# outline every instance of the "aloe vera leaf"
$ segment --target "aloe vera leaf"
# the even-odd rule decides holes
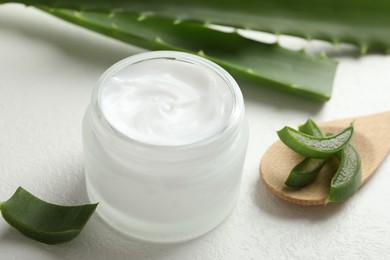
[[[361,184],[362,172],[361,159],[359,154],[353,146],[348,143],[340,152],[338,156],[340,159],[340,164],[338,170],[333,177],[331,181],[330,190],[328,198],[326,199],[326,203],[331,202],[339,202],[344,201],[354,195],[359,188]]]
[[[306,186],[314,181],[324,165],[325,165],[326,160],[322,159],[316,159],[307,157],[295,166],[291,171],[288,177],[285,182],[286,185],[290,187],[301,188]],[[298,127],[299,131],[306,134],[319,137],[323,136],[322,132],[315,122],[309,118],[304,124]]]
[[[300,154],[306,157],[314,158],[319,159],[324,159],[328,158],[332,156],[339,151],[349,142],[352,137],[354,130],[352,123],[350,126],[344,129],[340,132],[331,136],[321,137],[309,135],[303,133],[287,126],[276,132],[277,133],[281,141],[285,144],[291,149]]]
[[[299,131],[309,135],[318,136],[318,137],[323,136],[323,134],[321,130],[318,126],[312,119],[308,119],[304,124],[298,126],[298,129]]]
[[[234,32],[227,33],[214,30],[198,23],[186,22],[177,23],[171,19],[157,16],[143,17],[136,13],[122,12],[113,13],[103,12],[77,12],[68,10],[52,9],[45,8],[44,10],[58,17],[84,27],[146,49],[157,50],[164,49],[182,51],[198,54],[215,62],[223,67],[238,79],[244,79],[262,85],[298,93],[322,101],[330,98],[334,76],[337,66],[337,62],[321,57],[314,57],[306,54],[285,49],[276,44],[266,44],[247,39]]]
[[[247,0],[236,1],[232,0],[204,0],[190,1],[168,0],[134,0],[130,1],[110,0],[95,1],[91,0],[10,0],[0,0],[0,2],[17,2],[29,5],[40,5],[57,8],[68,8],[82,10],[125,10],[134,12],[152,12],[176,19],[193,20],[237,27],[247,28],[279,34],[293,35],[310,39],[320,39],[333,42],[343,42],[355,44],[361,47],[362,52],[371,49],[382,51],[388,51],[390,47],[390,1],[386,0],[288,0],[263,0],[259,1]]]
[[[306,157],[304,160],[299,163],[291,170],[289,175],[285,182],[285,185],[290,187],[297,188],[301,188],[306,186],[314,181],[317,177],[320,171],[325,164],[326,160],[322,159],[318,159],[310,158]]]
[[[69,241],[76,237],[81,231],[98,205],[96,204],[91,204],[76,206],[62,206],[49,203],[41,200],[22,188],[20,186],[12,197],[8,200],[2,203],[0,209],[5,220],[12,226],[28,237],[47,244],[56,244]]]

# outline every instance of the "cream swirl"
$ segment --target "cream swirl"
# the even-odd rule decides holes
[[[171,146],[191,144],[205,139],[220,131],[226,126],[233,109],[234,101],[231,91],[224,79],[215,72],[199,65],[172,59],[147,60],[127,66],[116,72],[108,81],[100,93],[100,105],[104,116],[111,126],[123,134],[137,141],[149,144]]]

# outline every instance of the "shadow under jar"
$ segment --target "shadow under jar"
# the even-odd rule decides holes
[[[165,51],[156,51],[134,55],[115,64],[102,75],[93,91],[91,102],[86,112],[83,123],[83,139],[86,181],[87,191],[91,201],[100,201],[97,211],[106,222],[119,231],[137,239],[165,243],[184,241],[198,237],[211,230],[225,219],[233,209],[239,194],[242,172],[248,141],[248,127],[244,113],[244,103],[241,91],[233,78],[221,67],[199,56],[179,52]]]

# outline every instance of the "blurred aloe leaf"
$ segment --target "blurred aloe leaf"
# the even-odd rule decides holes
[[[168,0],[133,0],[129,1],[115,0],[28,0],[0,0],[0,2],[18,2],[28,5],[75,9],[85,11],[104,10],[155,13],[161,16],[168,17],[172,19],[189,20],[251,29],[279,34],[293,35],[309,39],[320,39],[336,43],[341,42],[351,43],[360,46],[362,52],[372,49],[385,52],[390,50],[390,1],[386,0],[262,0],[255,1],[251,0],[202,0],[190,1]]]
[[[41,8],[46,12],[73,23],[128,43],[151,50],[158,50],[162,49],[184,51],[201,55],[221,65],[238,79],[247,80],[265,86],[281,89],[324,101],[330,98],[334,78],[337,66],[336,62],[323,57],[315,57],[301,52],[297,52],[285,49],[276,44],[270,44],[262,43],[245,38],[235,32],[229,33],[214,30],[200,23],[188,22],[179,22],[169,18],[157,16],[144,16],[138,13],[122,12],[111,12],[97,11],[82,12],[70,10],[49,8]]]

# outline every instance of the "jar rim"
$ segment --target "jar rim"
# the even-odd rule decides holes
[[[181,149],[202,146],[206,144],[211,143],[216,140],[221,136],[237,128],[243,119],[244,111],[245,110],[243,97],[240,89],[237,83],[231,75],[224,69],[208,59],[193,54],[176,51],[151,51],[133,55],[117,62],[109,68],[102,74],[92,92],[91,103],[94,111],[102,122],[104,126],[104,128],[129,143],[141,145],[155,149]],[[141,62],[156,59],[166,59],[186,62],[204,67],[211,70],[223,79],[231,94],[233,103],[231,112],[223,127],[205,138],[187,144],[169,145],[154,144],[140,141],[129,136],[116,129],[108,120],[102,110],[101,101],[101,93],[105,86],[105,83],[111,79],[113,75],[124,68]]]

